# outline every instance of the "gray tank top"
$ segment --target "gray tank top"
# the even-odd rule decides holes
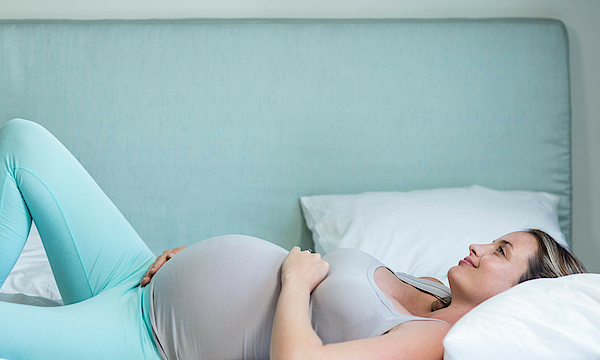
[[[330,269],[326,278],[313,292],[311,296],[311,317],[313,327],[325,344],[373,337],[381,335],[398,325],[407,321],[420,320],[439,320],[403,314],[395,310],[392,303],[383,293],[374,280],[375,269],[386,266],[366,253],[355,249],[339,249],[328,254],[322,258],[330,264]],[[400,280],[442,298],[450,296],[450,290],[443,285],[427,280],[421,279],[402,273],[396,273]]]
[[[280,291],[280,268],[288,252],[276,245],[253,237],[239,235],[227,235],[203,241],[188,248],[166,263],[154,277],[150,285],[150,315],[154,340],[163,359],[268,359],[271,333],[275,309]],[[332,252],[323,258],[330,263],[329,275],[313,292],[310,305],[312,326],[325,344],[377,336],[404,322],[414,320],[435,320],[398,313],[374,282],[375,269],[384,265],[366,253],[353,249],[343,249]],[[449,296],[449,289],[442,285],[429,281],[398,273],[400,279],[412,285],[442,297]]]

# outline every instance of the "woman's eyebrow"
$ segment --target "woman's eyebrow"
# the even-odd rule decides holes
[[[514,246],[509,242],[503,239],[499,241],[501,242],[500,243],[503,245],[510,245],[512,250],[513,248],[514,250]]]

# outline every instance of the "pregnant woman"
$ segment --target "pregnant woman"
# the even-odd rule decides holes
[[[0,302],[0,358],[17,359],[301,359],[441,359],[443,355],[442,339],[452,325],[463,315],[482,301],[523,281],[540,277],[555,277],[584,271],[583,266],[546,234],[537,230],[507,234],[488,245],[470,245],[468,256],[448,272],[451,290],[436,281],[393,273],[377,260],[358,250],[346,249],[335,251],[324,257],[295,248],[290,252],[263,240],[241,235],[222,236],[203,241],[186,249],[180,248],[168,251],[157,259],[117,209],[73,156],[47,131],[35,123],[23,120],[11,120],[0,129],[0,285],[4,282],[23,248],[33,217],[38,228],[66,307],[44,308]]]

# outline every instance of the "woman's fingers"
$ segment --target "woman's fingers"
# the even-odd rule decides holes
[[[140,283],[141,287],[146,285],[150,282],[151,278],[162,265],[163,264],[167,261],[166,254],[163,253],[163,255],[160,255],[151,266],[147,271],[144,276]]]
[[[284,261],[282,268],[282,284],[290,281],[297,284],[298,286],[307,287],[312,291],[326,276],[328,272],[329,266],[327,262],[322,260],[320,254],[314,253],[310,250],[301,251],[299,247],[294,246]]]
[[[153,275],[170,259],[174,256],[181,251],[187,247],[181,246],[174,249],[165,250],[162,255],[158,256],[154,263],[151,266],[145,274],[140,283],[141,286],[145,286],[150,282]]]
[[[174,250],[165,250],[162,255],[159,256],[154,263],[149,271],[149,274],[152,275],[156,273],[160,267],[171,257],[167,256]]]
[[[181,246],[174,249],[168,251],[168,255],[167,253],[166,256],[165,262],[181,251],[187,248],[188,247],[182,246]],[[167,252],[166,250],[165,254]],[[155,270],[157,270],[156,268]],[[164,262],[163,263],[164,265]],[[161,265],[162,267],[162,264]]]

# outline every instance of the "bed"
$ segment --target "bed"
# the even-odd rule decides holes
[[[313,240],[318,237],[300,197],[348,195],[339,201],[356,201],[358,194],[424,191],[443,189],[549,194],[545,212],[568,247],[571,242],[571,120],[567,34],[564,24],[553,19],[277,20],[197,20],[95,21],[0,21],[0,124],[17,117],[36,121],[51,131],[77,157],[155,253],[222,234],[239,233],[260,237],[289,249],[294,245],[326,252],[329,245]],[[23,256],[13,273],[14,289],[0,288],[2,299],[51,306],[60,305],[60,298],[48,280],[38,280],[37,290],[18,289],[30,275],[48,273],[49,266],[40,258],[40,244],[33,230],[27,247],[35,261]],[[600,357],[598,328],[600,309],[572,322],[573,328],[588,322],[577,336],[551,335],[543,337],[543,344],[561,343],[567,348],[579,347],[583,358]],[[588,294],[586,308],[599,309],[598,278],[588,274],[562,287]],[[448,341],[446,359],[471,358],[460,350],[473,334],[458,330],[453,342]],[[372,241],[369,245],[386,253],[386,247]],[[39,270],[26,270],[34,262]]]

